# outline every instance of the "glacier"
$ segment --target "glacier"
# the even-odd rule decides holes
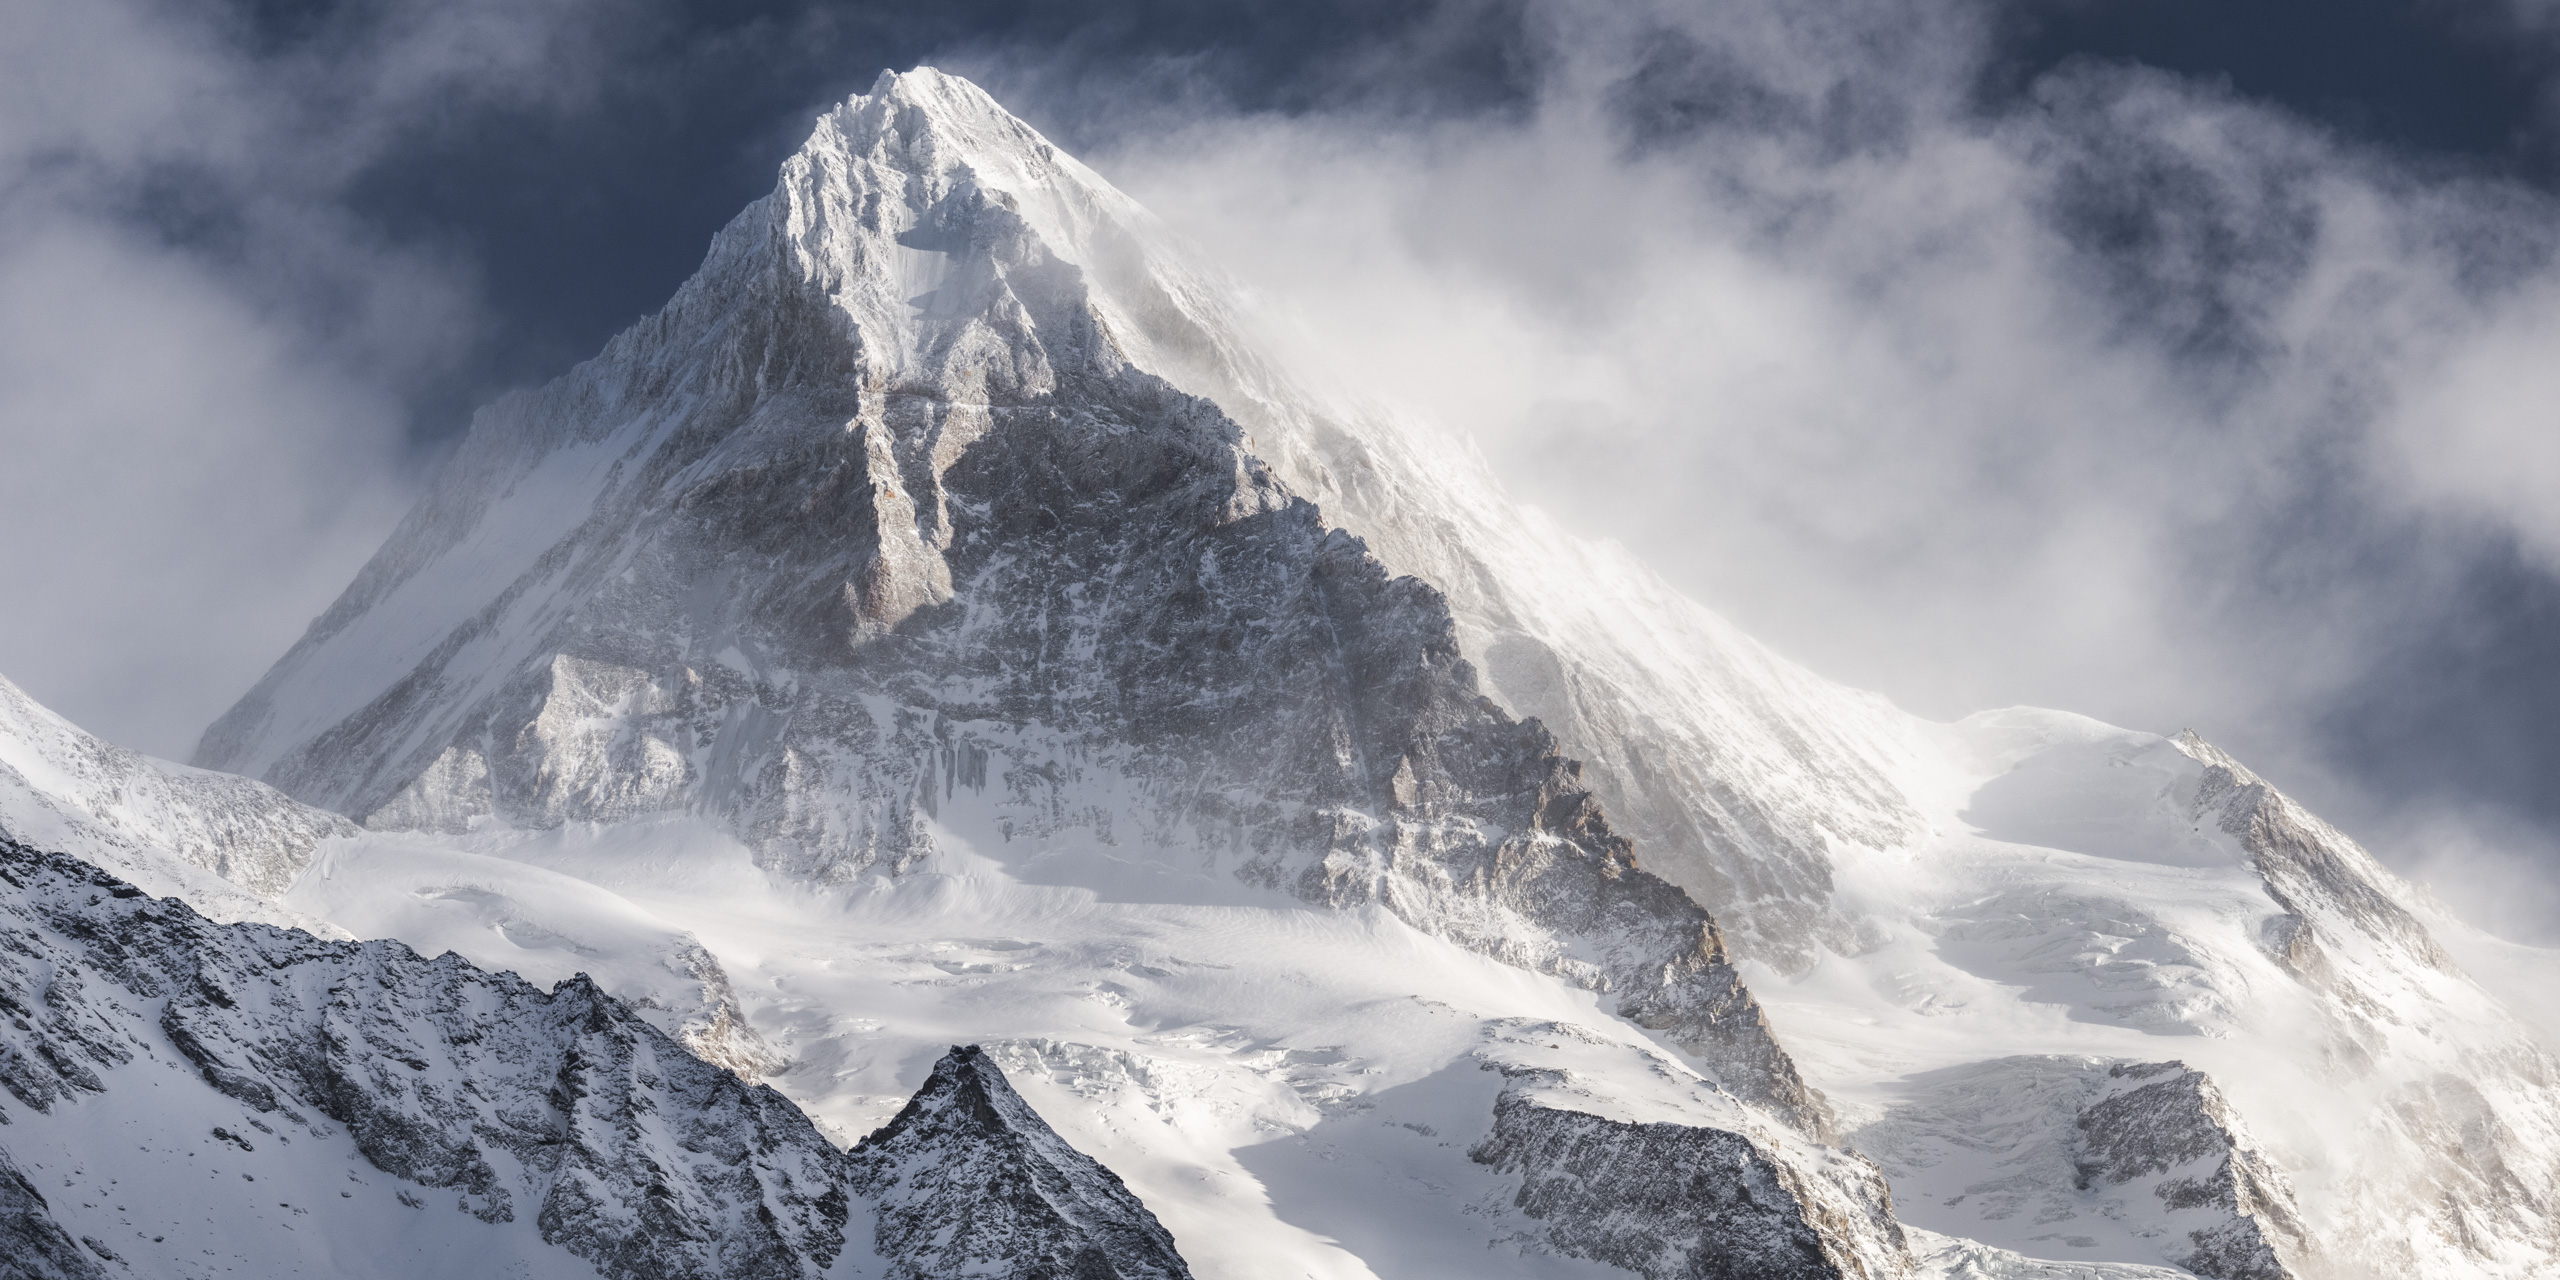
[[[117,752],[0,684],[0,832],[305,948],[390,937],[501,988],[614,1009],[625,1041],[779,1093],[814,1134],[793,1148],[842,1179],[883,1245],[842,1254],[888,1274],[1055,1274],[1096,1230],[1135,1276],[2283,1277],[2560,1276],[2560,1081],[2545,1004],[2555,955],[2481,936],[2212,744],[2025,708],[1930,723],[1773,654],[1612,546],[1580,538],[1511,498],[1458,430],[1380,406],[1271,357],[1244,296],[1134,202],[960,78],[918,68],[832,109],[670,302],[561,379],[491,404],[425,497],[345,592],[181,766]],[[1020,1169],[1054,1210],[986,1211],[1055,1247],[960,1246],[944,1202]],[[0,1134],[31,1192],[77,1155]],[[500,1245],[534,1274],[580,1273],[547,1236]],[[926,1144],[886,1174],[867,1141]],[[330,1147],[345,1177],[398,1171]]]

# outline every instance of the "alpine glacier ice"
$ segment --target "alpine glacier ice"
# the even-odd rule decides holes
[[[35,701],[0,675],[0,830],[32,844],[75,854],[163,894],[182,893],[202,911],[226,920],[249,919],[328,930],[318,919],[286,912],[273,899],[291,883],[325,840],[354,835],[359,828],[340,815],[303,804],[250,779],[159,761],[96,739]]]

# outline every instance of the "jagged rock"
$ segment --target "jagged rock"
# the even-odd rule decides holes
[[[2308,1245],[2291,1189],[2281,1174],[2248,1142],[2235,1114],[2206,1074],[2171,1062],[2110,1065],[2104,1093],[2078,1117],[2081,1185],[2143,1183],[2167,1210],[2202,1209],[2220,1215],[2221,1221],[2187,1232],[2194,1251],[2173,1260],[2208,1280],[2299,1280],[2311,1273],[2299,1269]]]
[[[0,1274],[16,1280],[100,1280],[108,1273],[52,1218],[47,1201],[7,1153],[0,1148]]]
[[[198,757],[385,826],[446,829],[486,814],[527,829],[684,811],[726,824],[774,868],[828,882],[907,870],[934,852],[927,818],[965,802],[1007,839],[1138,843],[1330,906],[1380,903],[1425,932],[1612,994],[1620,1011],[1698,1054],[1734,1091],[1819,1134],[1830,1116],[1774,1039],[1705,911],[1638,865],[1550,734],[1482,697],[1441,591],[1388,569],[1272,475],[1228,416],[1132,361],[1146,342],[1064,255],[1126,234],[1136,209],[963,82],[919,70],[827,114],[775,188],[721,233],[700,273],[667,306],[558,383],[493,405],[429,495],[342,597],[251,694],[209,731]],[[381,666],[383,651],[427,655],[403,671]]]
[[[1236,878],[1335,909],[1382,908],[1426,933],[1602,994],[1601,1007],[1663,1034],[1738,1096],[1812,1135],[1832,1122],[1739,979],[1724,931],[1672,884],[1726,912],[1734,949],[1807,979],[1786,993],[1836,1079],[1863,1092],[1903,1072],[2058,1052],[2156,1056],[2135,1034],[2227,1038],[2248,1052],[2193,1051],[2310,1166],[2304,1220],[2385,1269],[2548,1276],[2560,1251],[2560,1115],[2551,1056],[2448,963],[2394,881],[2348,842],[2212,749],[2021,710],[1932,727],[1772,657],[1620,555],[1578,543],[1502,497],[1482,468],[1383,419],[1338,413],[1259,362],[1217,284],[1175,262],[1135,206],[958,80],[918,71],[834,110],[671,303],[562,380],[491,407],[432,492],[306,638],[207,735],[198,756],[389,829],[501,836],[587,824],[708,825],[749,845],[765,871],[833,887],[988,859],[1095,889],[1197,876],[1173,901],[1233,900]],[[2081,1150],[2081,1098],[2035,1138],[2048,1165]],[[1779,1143],[1765,1157],[1806,1177],[1820,1155]],[[2073,1066],[2039,1103],[2098,1087]],[[1903,1044],[1894,1028],[1920,1017],[1950,1021]],[[2236,1236],[2221,1267],[2255,1266]]]
[[[2211,1280],[2310,1280],[2312,1248],[2288,1182],[2255,1143],[2211,1079],[2179,1062],[2145,1063],[2051,1056],[2003,1058],[1939,1073],[1910,1099],[1851,1135],[1853,1143],[1898,1176],[1928,1172],[1947,1198],[1940,1205],[1905,1197],[1906,1210],[1915,1221],[1957,1237],[1978,1236],[2033,1255],[2097,1258],[2140,1266],[2170,1264]],[[1985,1256],[1976,1269],[2009,1265]]]
[[[852,1186],[877,1206],[876,1253],[889,1264],[889,1280],[930,1280],[964,1274],[1031,1280],[1187,1280],[1191,1276],[1170,1235],[1112,1172],[1066,1143],[1015,1092],[995,1064],[975,1046],[953,1046],[904,1110],[851,1151]],[[992,1270],[982,1259],[1002,1259]]]
[[[114,1107],[120,1090],[149,1087],[115,1070],[164,1051],[263,1123],[336,1122],[371,1165],[488,1223],[533,1219],[541,1235],[617,1279],[817,1276],[843,1251],[848,1205],[842,1158],[783,1097],[700,1060],[580,978],[545,994],[510,976],[481,973],[453,956],[424,960],[396,942],[338,943],[254,923],[214,925],[174,899],[155,899],[76,860],[0,841],[6,945],[0,960],[0,1084],[18,1104],[43,1113],[68,1105]]]
[[[71,858],[0,839],[0,1089],[32,1113],[138,1107],[170,1068],[199,1079],[252,1130],[210,1126],[213,1150],[269,1157],[290,1175],[329,1161],[293,1139],[346,1140],[365,1162],[398,1180],[398,1203],[429,1212],[447,1204],[489,1225],[523,1224],[612,1280],[766,1280],[874,1272],[874,1250],[891,1277],[977,1276],[1188,1280],[1171,1238],[1114,1174],[1061,1140],[974,1049],[954,1050],[900,1116],[849,1154],[832,1147],[782,1095],[698,1058],[581,976],[544,993],[512,976],[478,971],[451,954],[428,961],[395,942],[334,942],[254,923],[219,925]],[[32,1276],[99,1276],[52,1217],[32,1182],[0,1152],[0,1234]],[[876,1200],[874,1239],[847,1239],[857,1200]],[[255,1178],[244,1174],[238,1194],[255,1200]]]
[[[1912,1265],[1883,1178],[1863,1163],[1820,1177],[1744,1134],[1696,1125],[1615,1120],[1547,1102],[1517,1087],[1505,1089],[1496,1103],[1493,1132],[1469,1153],[1479,1162],[1522,1178],[1515,1206],[1547,1224],[1547,1239],[1559,1252],[1616,1266],[1654,1280],[1895,1280],[1912,1275]]]
[[[2451,971],[2453,963],[2419,920],[2384,887],[2395,879],[2351,840],[2270,785],[2228,755],[2188,729],[2170,741],[2205,768],[2192,801],[2193,812],[2238,839],[2286,915],[2269,921],[2268,946],[2296,976],[2313,977],[2325,969],[2311,917],[2325,916],[2365,934],[2429,968]]]

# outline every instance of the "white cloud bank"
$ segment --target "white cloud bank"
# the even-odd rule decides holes
[[[0,670],[100,735],[161,756],[185,758],[204,724],[247,688],[353,574],[409,500],[405,395],[457,352],[475,322],[469,264],[381,241],[345,208],[347,186],[416,122],[460,102],[575,97],[589,81],[570,38],[589,5],[474,3],[375,7],[273,53],[254,50],[254,33],[219,25],[211,8],[124,0],[0,0],[0,549]]]
[[[2522,187],[2417,168],[2211,86],[2133,68],[2071,65],[1988,110],[1970,89],[1991,45],[1973,6],[1554,3],[1534,8],[1540,98],[1516,118],[1418,121],[1356,108],[1293,117],[1202,115],[1168,134],[1137,131],[1101,166],[1255,285],[1321,357],[1386,397],[1471,430],[1518,489],[1579,527],[1619,537],[1694,593],[1813,666],[1938,717],[2018,702],[2060,706],[2163,732],[2192,725],[2256,760],[2475,913],[2529,935],[2560,925],[2551,834],[2457,804],[2406,805],[2345,784],[2313,746],[2319,726],[2451,606],[2469,568],[2508,538],[2560,569],[2560,208]]]

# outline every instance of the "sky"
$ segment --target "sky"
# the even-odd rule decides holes
[[[573,0],[324,3],[0,0],[0,674],[107,739],[178,759],[360,566],[485,399],[557,374],[666,297],[827,104],[919,61],[967,75],[1158,211],[1248,286],[1300,354],[1387,400],[1465,429],[1521,493],[1585,532],[1612,537],[1785,653],[1935,718],[2021,702],[2064,707],[2137,728],[2205,732],[2493,929],[2560,942],[2560,358],[2560,11],[2539,0],[1835,0],[1533,0],[847,4]]]

